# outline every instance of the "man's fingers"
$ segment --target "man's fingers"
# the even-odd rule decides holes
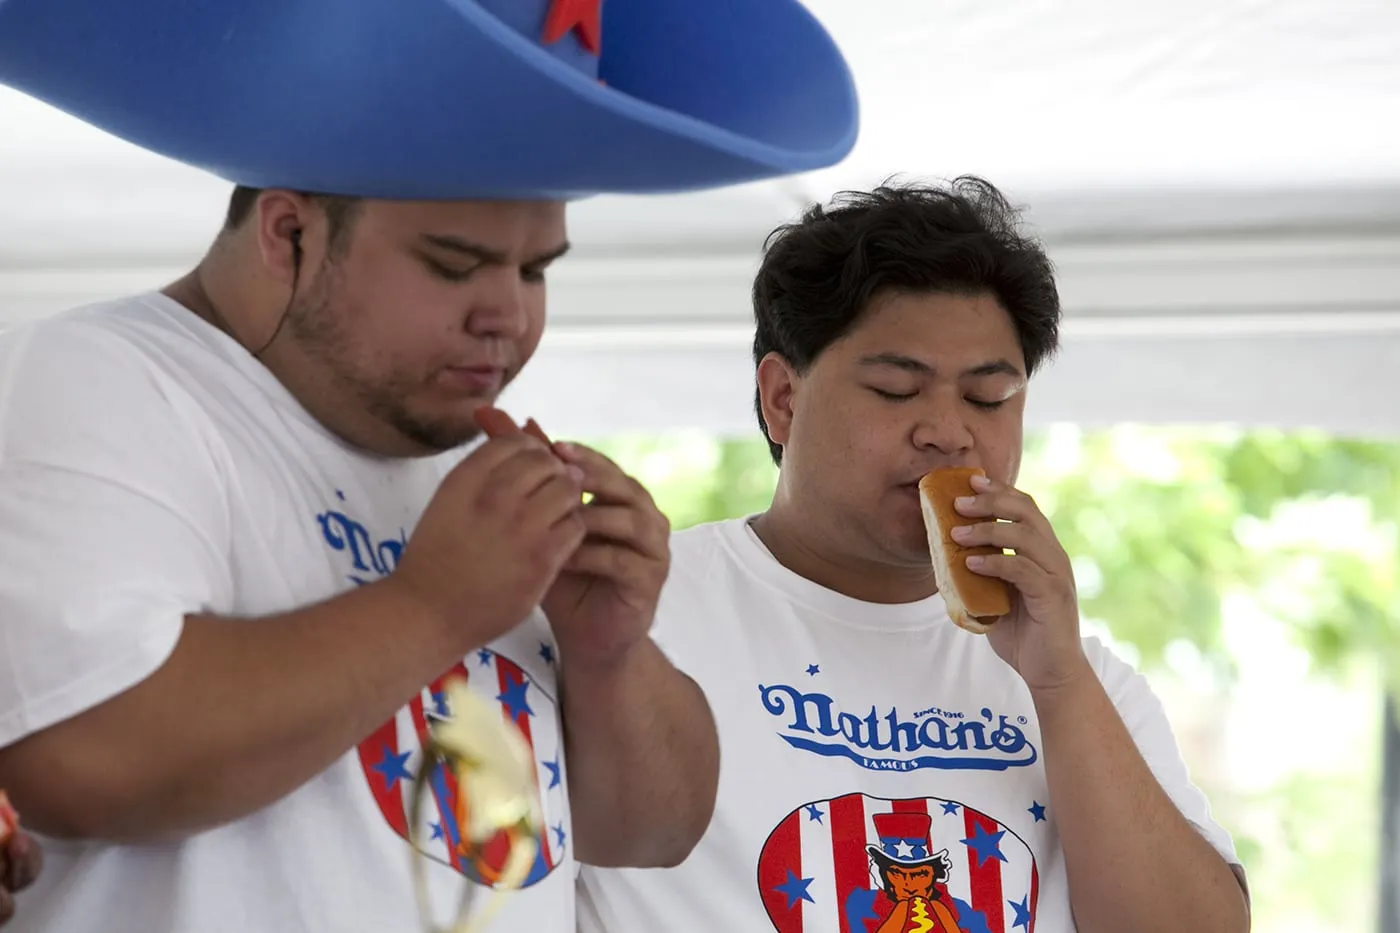
[[[516,424],[514,418],[497,408],[487,405],[483,405],[472,413],[472,419],[487,437],[505,437],[512,434],[518,434],[521,430]]]
[[[508,413],[492,406],[481,406],[474,411],[473,418],[484,433],[490,438],[500,438],[522,433],[537,439],[548,447],[553,445],[550,438],[533,418],[528,419],[523,428],[517,425]]]
[[[999,578],[1012,585],[1027,599],[1044,599],[1052,595],[1055,584],[1053,577],[1042,568],[1024,556],[1011,554],[970,556],[965,560],[968,568],[981,575]]]
[[[566,562],[571,555],[577,552],[584,542],[586,533],[576,514],[569,514],[558,519],[545,533],[547,545],[553,561],[559,570],[566,569]]]
[[[527,497],[536,495],[546,484],[562,478],[571,483],[575,490],[575,506],[581,501],[582,490],[581,486],[582,474],[580,470],[562,462],[536,441],[522,434],[517,437],[529,443],[495,465],[486,480],[488,490],[496,490],[500,495]],[[512,437],[490,443],[505,443],[516,438]]]
[[[560,473],[550,478],[530,495],[528,514],[543,527],[548,528],[567,518],[575,517],[582,512],[581,499],[582,495],[580,487],[575,478],[566,474]],[[580,527],[586,534],[586,528],[579,519]]]
[[[491,439],[473,451],[454,467],[453,471],[478,472],[490,472],[508,460],[523,452],[533,450],[538,451],[545,450],[538,440],[517,431],[515,434]]]
[[[591,494],[598,503],[654,507],[650,495],[642,485],[603,454],[582,445],[571,443],[554,444],[555,451],[565,462],[578,467],[584,472],[582,482],[584,491]]]
[[[663,569],[653,560],[624,545],[603,541],[585,540],[567,560],[563,569],[576,573],[604,578],[620,585],[625,592],[636,586],[642,586],[649,578]]]
[[[1015,522],[1003,522],[990,520],[973,522],[952,527],[950,534],[958,544],[969,547],[987,545],[1020,552],[1028,549],[1035,532],[1026,526]]]
[[[975,495],[960,497],[954,501],[955,511],[964,516],[974,518],[992,518],[1021,523],[1038,529],[1053,536],[1053,530],[1048,520],[1032,497],[1016,488],[974,476],[973,489]]]
[[[535,437],[547,446],[552,447],[552,443],[548,436],[532,417],[526,423],[523,429],[525,434]]]
[[[958,544],[966,547],[989,546],[1012,551],[1050,573],[1070,573],[1071,569],[1066,555],[1056,539],[1047,539],[1033,527],[1017,522],[987,521],[957,526],[952,529],[951,535]]]
[[[37,879],[42,868],[42,851],[34,839],[26,833],[20,831],[6,844],[5,857],[7,862],[4,883],[11,891],[19,891],[30,886]]]
[[[667,559],[669,530],[668,524],[660,514],[652,515],[631,507],[594,504],[582,510],[581,514],[585,527],[590,538],[607,540],[630,547],[649,558],[663,561]]]

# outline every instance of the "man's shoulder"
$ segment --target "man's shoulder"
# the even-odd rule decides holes
[[[672,573],[678,572],[682,575],[706,574],[711,566],[731,552],[728,543],[737,530],[741,530],[746,519],[728,519],[702,523],[672,532],[670,539]]]
[[[1125,651],[1115,646],[1113,637],[1097,632],[1092,632],[1081,637],[1085,655],[1101,678],[1105,676],[1124,673],[1131,674],[1137,673],[1135,665],[1125,656]]]
[[[162,331],[174,331],[173,320],[151,295],[138,295],[73,308],[0,331],[0,363],[11,367],[26,361],[41,362],[45,364],[100,364],[101,360],[110,358],[134,361],[151,358],[149,352]]]
[[[736,558],[727,538],[742,520],[707,522],[674,531],[670,538],[671,564],[656,612],[652,636],[675,664],[683,670],[697,675],[693,665],[700,664],[702,668],[743,638],[742,628],[736,622],[738,615],[732,611],[737,598],[732,582],[735,577]],[[704,620],[705,624],[697,626],[697,620]]]
[[[36,455],[72,446],[86,450],[96,444],[96,434],[115,439],[151,438],[154,424],[179,425],[172,430],[189,431],[193,426],[187,386],[192,359],[181,362],[181,322],[157,302],[135,298],[76,308],[0,331],[0,445],[13,457],[27,450]]]
[[[1113,638],[1106,634],[1088,634],[1081,639],[1086,656],[1108,695],[1121,714],[1145,702],[1157,706],[1160,702],[1147,677],[1139,668],[1131,656],[1131,648],[1116,644]]]

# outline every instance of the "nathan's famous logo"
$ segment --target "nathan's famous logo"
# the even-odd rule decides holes
[[[336,509],[330,509],[315,516],[323,539],[333,550],[347,553],[351,563],[350,580],[357,585],[366,585],[374,578],[386,576],[394,570],[407,543],[407,535],[401,529],[397,538],[377,539],[363,523]],[[337,489],[336,495],[342,502],[345,498],[344,494]]]
[[[777,933],[1031,933],[1034,929],[1040,881],[1034,855],[1023,840],[993,818],[955,801],[933,798],[889,800],[854,793],[801,805],[773,829],[761,851],[757,868],[759,895]]]
[[[931,707],[905,719],[894,706],[883,712],[872,706],[864,716],[842,710],[831,696],[820,692],[804,692],[790,685],[758,686],[764,709],[782,723],[781,738],[796,748],[824,756],[845,757],[870,770],[909,771],[926,768],[969,770],[1003,770],[1030,765],[1038,759],[1037,751],[1021,729],[1027,719],[996,714],[984,707],[976,718]]]

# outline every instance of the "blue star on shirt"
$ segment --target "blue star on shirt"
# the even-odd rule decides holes
[[[820,667],[815,664],[810,664],[806,669],[806,673],[810,676],[814,676],[820,672]]]
[[[436,715],[442,718],[448,718],[450,715],[450,711],[446,701],[445,693],[441,692],[434,692],[432,695],[433,704]]]
[[[1045,812],[1045,806],[1033,800],[1033,804],[1027,811],[1033,816],[1035,822],[1046,821]]]
[[[985,914],[972,908],[966,901],[954,898],[954,904],[956,911],[956,920],[963,933],[991,933]]]
[[[392,753],[388,745],[384,745],[380,760],[370,767],[383,776],[385,783],[385,791],[392,791],[399,780],[412,781],[412,776],[406,768],[406,763],[411,753],[407,752],[396,754]]]
[[[541,642],[539,656],[548,664],[554,664],[554,652],[552,646],[545,642]]]
[[[978,857],[977,864],[979,868],[988,861],[994,858],[1004,862],[1008,861],[1001,851],[999,845],[1005,830],[999,830],[994,833],[987,833],[980,823],[974,826],[974,833],[972,837],[960,841],[976,853]]]
[[[808,815],[810,821],[814,821],[819,823],[823,822],[824,813],[819,808],[816,804],[811,804],[806,807]]]
[[[547,789],[552,789],[556,787],[561,783],[560,763],[557,753],[553,761],[541,761],[541,764],[550,772],[550,780]]]
[[[432,832],[431,839],[434,841],[444,838],[444,833],[442,825],[439,823],[430,823],[431,834]]]
[[[551,828],[556,835],[557,846],[562,849],[565,843],[566,838],[566,834],[562,823],[561,823]]]
[[[808,891],[808,888],[815,878],[799,878],[790,868],[787,873],[787,880],[782,884],[772,889],[784,895],[788,901],[787,906],[789,910],[793,909],[800,900],[816,903]]]
[[[514,682],[503,690],[503,692],[495,698],[505,704],[512,717],[518,717],[522,714],[529,716],[535,716],[534,711],[530,708],[526,695],[529,684],[525,681]]]
[[[944,815],[956,815],[959,810],[959,804],[952,802],[945,802],[941,805]]]
[[[1009,900],[1008,904],[1015,910],[1016,914],[1015,918],[1012,924],[1013,927],[1029,927],[1031,920],[1031,916],[1028,904],[1028,894],[1018,902]]]
[[[488,666],[491,662],[493,655],[490,649],[483,648],[478,651],[477,655],[481,666]]]

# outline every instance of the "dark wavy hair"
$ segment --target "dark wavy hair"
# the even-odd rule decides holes
[[[1041,243],[1020,230],[1020,214],[993,185],[977,177],[963,176],[944,186],[888,183],[869,192],[842,192],[826,206],[812,206],[796,222],[777,228],[766,241],[763,260],[751,292],[756,325],[753,348],[755,367],[769,352],[776,352],[800,373],[805,372],[826,349],[853,328],[877,296],[890,292],[990,293],[1013,319],[1030,375],[1058,349],[1061,312],[1053,267]],[[782,448],[770,438],[756,390],[755,410],[775,463],[781,464]]]

